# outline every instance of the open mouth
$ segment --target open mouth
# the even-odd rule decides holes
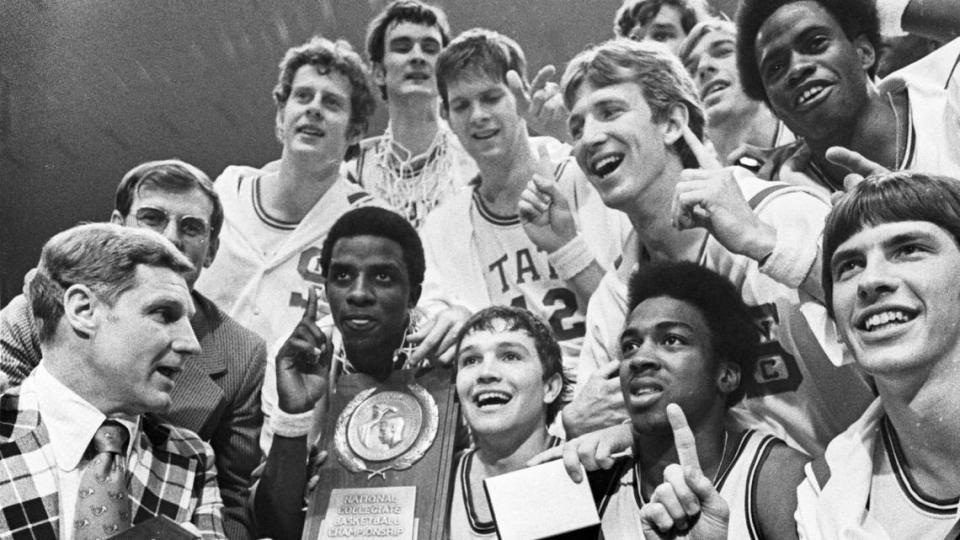
[[[485,391],[477,393],[474,397],[473,400],[477,407],[482,410],[486,409],[499,407],[505,405],[512,400],[512,396],[506,392],[496,391]]]
[[[405,78],[409,80],[420,81],[425,81],[430,79],[430,74],[423,72],[413,72],[405,75]]]
[[[875,313],[861,320],[857,326],[858,329],[868,332],[874,332],[896,327],[909,322],[916,318],[917,313],[901,309],[891,309]]]
[[[326,134],[321,128],[307,125],[308,126],[302,126],[297,128],[297,133],[318,137],[322,137]]]
[[[624,159],[624,154],[620,153],[614,153],[610,154],[606,154],[592,161],[590,165],[590,173],[598,177],[602,178],[608,175],[617,169]]]
[[[704,100],[711,95],[726,89],[726,88],[730,87],[730,82],[723,80],[715,80],[707,85],[703,90],[701,96],[701,100]]]
[[[803,90],[795,99],[794,107],[801,108],[805,108],[810,107],[820,102],[827,96],[830,85],[820,83],[816,83]]]
[[[375,325],[375,320],[371,318],[358,316],[356,317],[349,317],[345,318],[341,321],[343,326],[347,329],[355,331],[367,331]]]

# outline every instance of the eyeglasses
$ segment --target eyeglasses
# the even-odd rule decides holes
[[[180,216],[177,221],[179,233],[183,236],[196,241],[206,240],[210,232],[210,226],[205,219],[199,217],[186,215],[188,216]],[[149,207],[141,207],[136,212],[135,217],[138,224],[142,227],[151,229],[160,233],[164,232],[171,218],[168,213],[160,209]]]

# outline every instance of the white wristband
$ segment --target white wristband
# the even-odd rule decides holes
[[[881,36],[891,37],[902,36],[907,34],[902,28],[902,18],[905,11],[910,0],[884,0],[876,2],[877,11],[879,22],[879,32]]]
[[[308,435],[313,423],[313,417],[314,411],[312,410],[297,414],[286,413],[278,408],[270,418],[270,426],[276,436],[292,438]]]
[[[594,257],[585,240],[581,235],[577,235],[566,244],[552,253],[548,254],[548,262],[556,271],[559,277],[564,280],[571,279],[584,270],[594,261]]]

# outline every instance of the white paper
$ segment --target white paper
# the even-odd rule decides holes
[[[568,476],[561,459],[506,474],[485,479],[484,484],[501,540],[527,540],[546,537],[599,524],[599,518],[586,477],[578,485]]]

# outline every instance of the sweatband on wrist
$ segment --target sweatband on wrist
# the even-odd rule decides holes
[[[594,261],[594,257],[585,240],[581,235],[577,235],[563,246],[552,253],[548,254],[548,261],[561,279],[566,280],[571,279],[584,270]]]
[[[902,18],[905,11],[910,0],[884,0],[876,2],[877,13],[879,22],[879,32],[881,36],[893,37],[902,36],[908,34],[902,28]]]
[[[313,417],[314,411],[310,410],[303,413],[294,414],[286,413],[278,408],[270,418],[270,426],[276,436],[292,438],[308,435],[313,423]]]

